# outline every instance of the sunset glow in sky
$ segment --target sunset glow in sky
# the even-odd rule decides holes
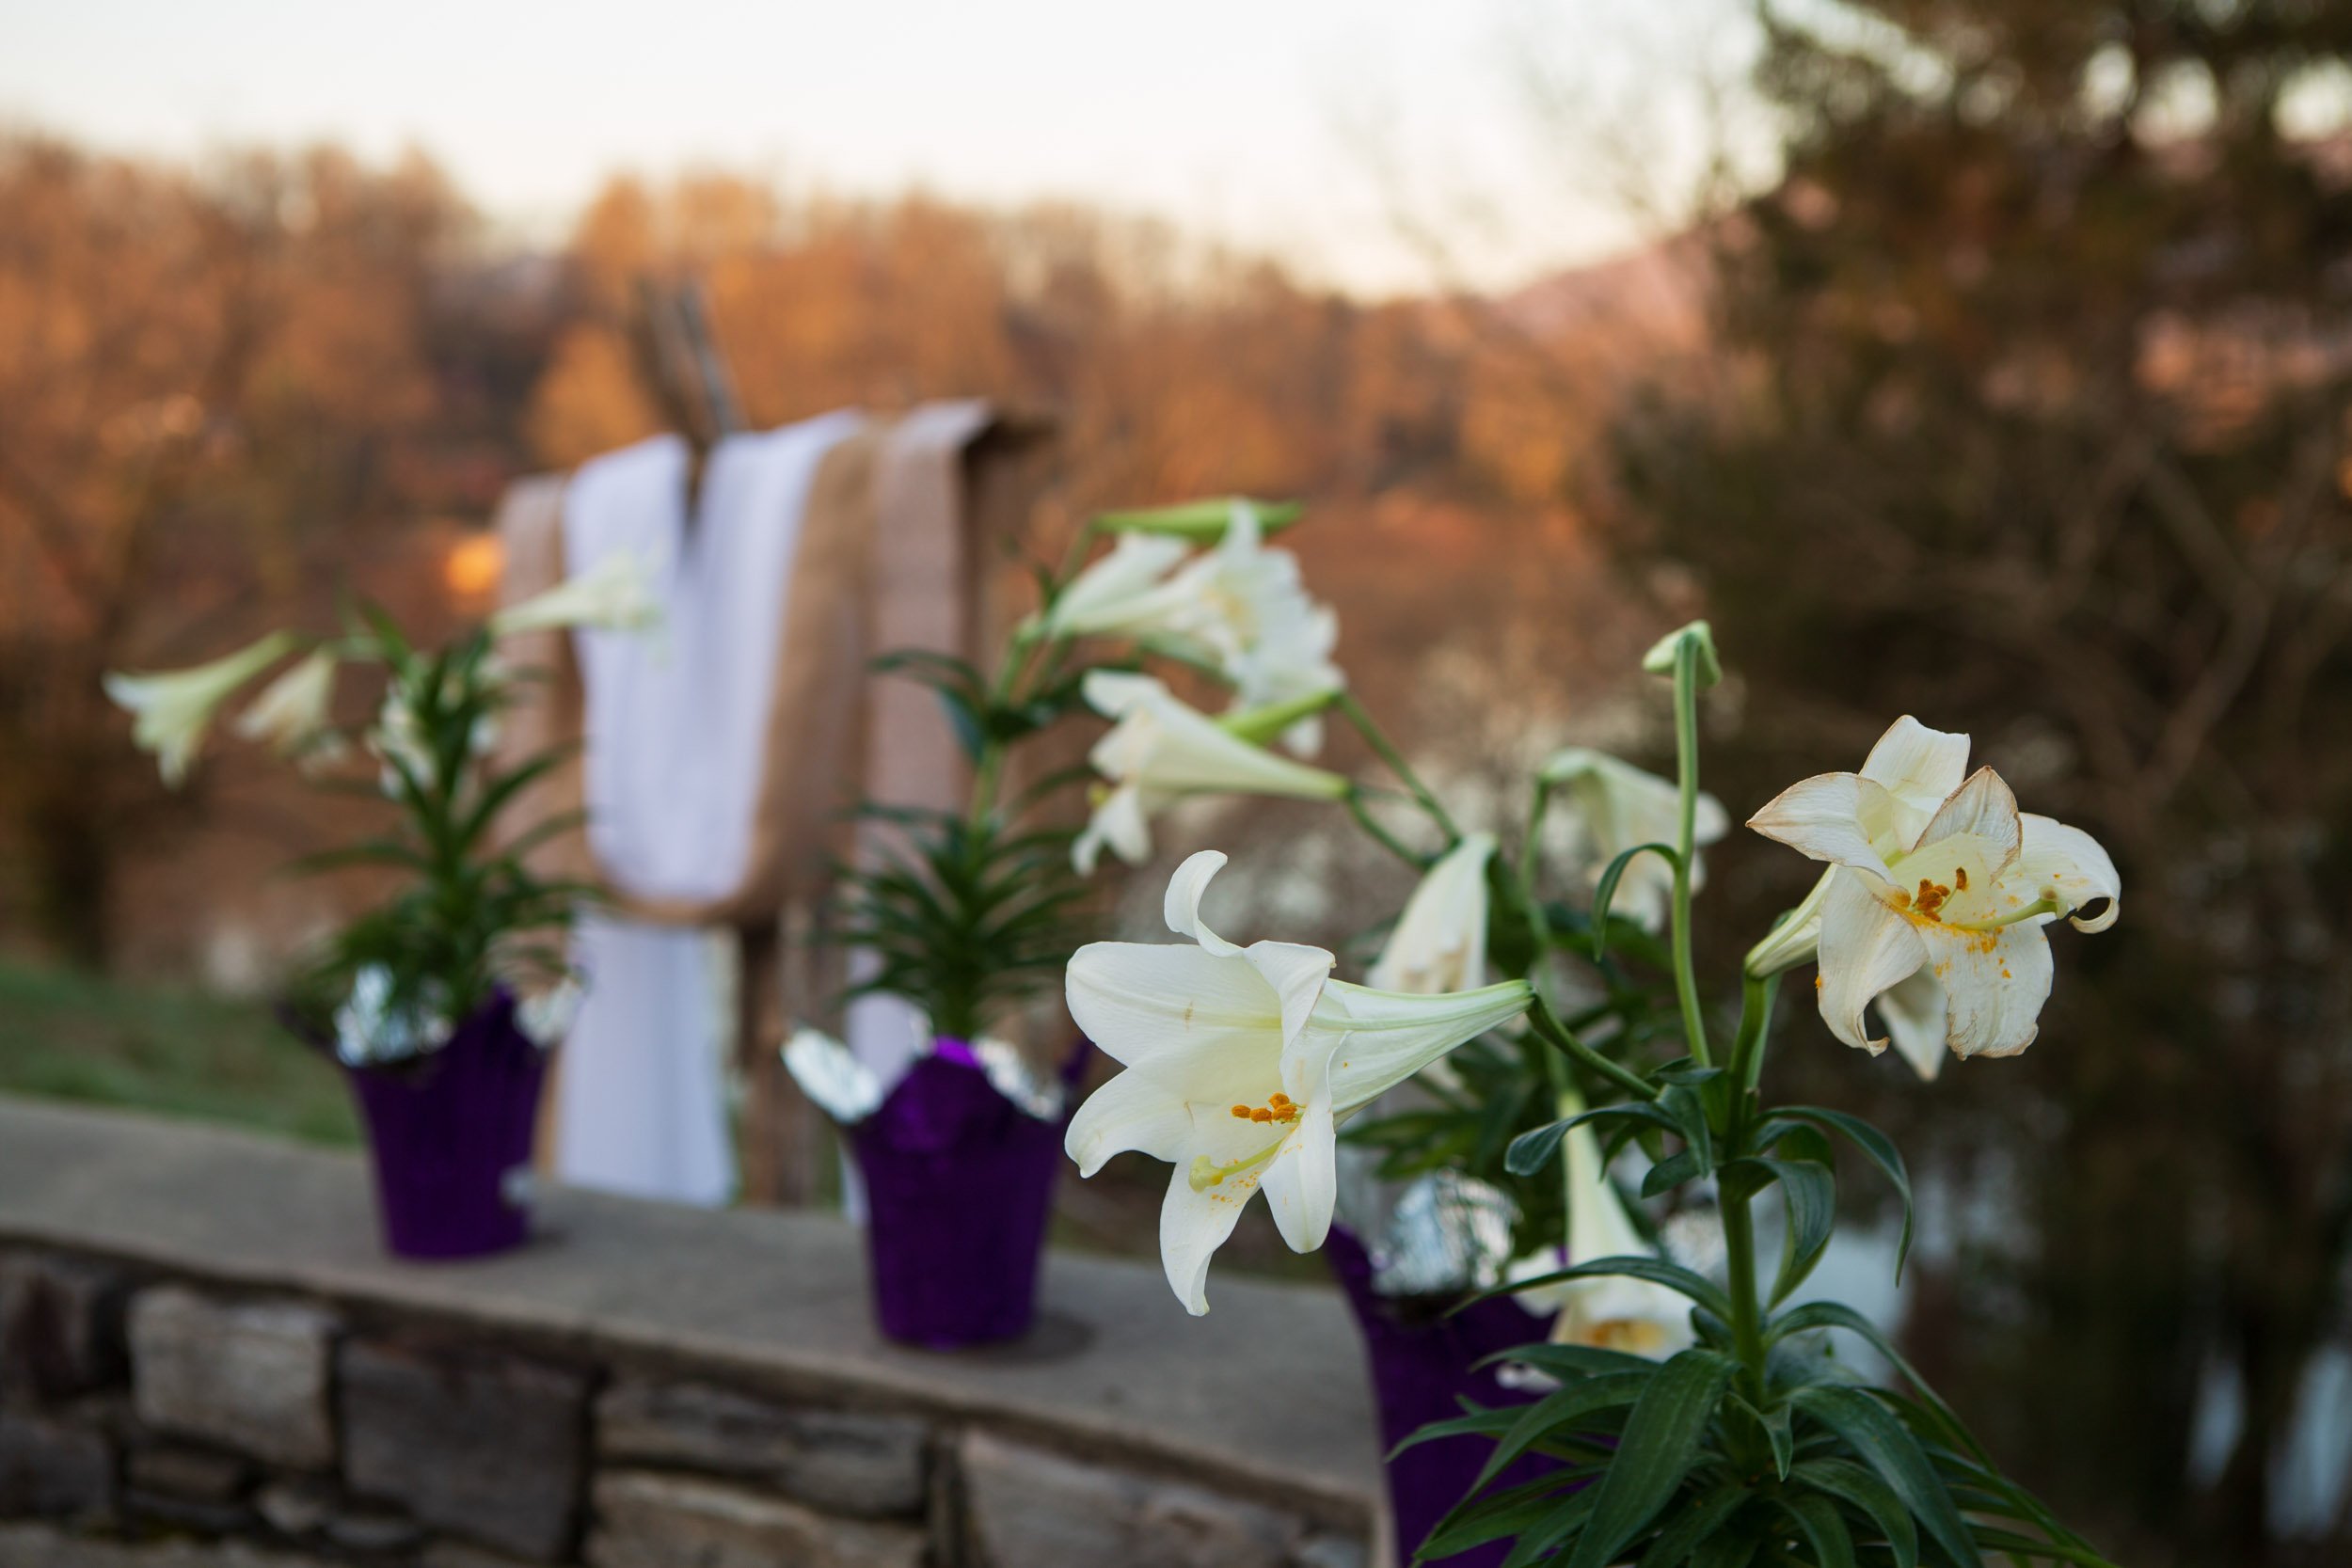
[[[875,0],[855,4],[484,0],[318,5],[277,1],[0,0],[0,126],[54,131],[110,148],[191,159],[229,145],[336,139],[373,157],[421,147],[511,234],[552,240],[607,174],[625,167],[655,175],[701,162],[771,176],[789,187],[879,195],[918,183],[951,197],[1005,205],[1057,198],[1175,219],[1194,231],[1279,254],[1299,272],[1369,293],[1426,286],[1432,269],[1398,216],[1442,232],[1462,276],[1496,285],[1623,246],[1642,234],[1622,192],[1627,149],[1598,149],[1532,107],[1531,71],[1564,83],[1575,123],[1610,126],[1661,186],[1671,186],[1709,139],[1692,88],[1703,70],[1720,78],[1745,44],[1730,0],[1201,0],[1176,8],[1069,0]]]

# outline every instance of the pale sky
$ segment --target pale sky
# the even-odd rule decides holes
[[[1446,232],[1459,277],[1495,286],[1623,247],[1644,234],[1619,191],[1626,168],[1670,188],[1711,138],[1698,108],[1697,73],[1734,74],[1744,39],[1735,0],[866,0],[723,5],[720,0],[409,0],[398,5],[325,0],[0,0],[0,124],[56,131],[112,149],[194,159],[229,145],[335,139],[376,158],[421,147],[506,230],[534,240],[556,238],[607,174],[625,167],[656,176],[698,163],[771,176],[790,187],[883,195],[918,182],[947,196],[998,204],[1067,198],[1173,219],[1197,232],[1282,256],[1298,273],[1370,294],[1426,286],[1426,255],[1401,236],[1398,209]],[[1530,69],[1565,80],[1574,123],[1608,128],[1614,153],[1530,110]]]

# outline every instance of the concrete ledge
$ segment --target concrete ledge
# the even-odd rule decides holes
[[[178,1122],[0,1100],[0,1247],[36,1246],[173,1281],[303,1299],[374,1334],[435,1329],[589,1367],[591,1378],[674,1377],[849,1413],[910,1414],[956,1431],[1116,1466],[1272,1509],[1358,1542],[1370,1538],[1378,1481],[1375,1432],[1357,1333],[1336,1291],[1220,1279],[1209,1318],[1188,1319],[1150,1265],[1058,1255],[1048,1262],[1040,1329],[1020,1345],[951,1356],[913,1352],[882,1341],[869,1324],[861,1237],[831,1216],[752,1212],[706,1212],[560,1190],[543,1199],[540,1241],[506,1258],[456,1265],[398,1265],[380,1255],[365,1172],[359,1160]]]

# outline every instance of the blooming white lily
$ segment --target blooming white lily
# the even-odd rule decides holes
[[[1689,1300],[1664,1286],[1630,1276],[1598,1275],[1534,1288],[1518,1293],[1522,1303],[1558,1312],[1551,1338],[1554,1341],[1618,1351],[1659,1360],[1666,1359],[1692,1343]],[[1570,1222],[1566,1247],[1520,1260],[1510,1270],[1513,1278],[1530,1278],[1609,1258],[1656,1256],[1656,1250],[1634,1227],[1622,1198],[1608,1177],[1597,1138],[1588,1123],[1570,1129],[1565,1140]]]
[[[1205,850],[1186,860],[1171,879],[1163,911],[1168,927],[1192,944],[1091,943],[1074,955],[1066,971],[1068,1006],[1085,1035],[1123,1066],[1077,1110],[1065,1144],[1085,1177],[1120,1151],[1138,1150],[1174,1164],[1162,1212],[1161,1247],[1168,1283],[1192,1314],[1205,1313],[1208,1265],[1253,1194],[1263,1188],[1281,1236],[1295,1251],[1313,1251],[1327,1235],[1337,1187],[1335,1135],[1337,1123],[1464,1041],[1521,1014],[1533,993],[1523,980],[1438,996],[1411,996],[1331,981],[1334,955],[1317,947],[1264,940],[1243,948],[1218,936],[1200,918],[1200,900],[1226,856]]]
[[[340,659],[330,648],[321,647],[284,671],[240,714],[234,728],[242,737],[267,742],[279,755],[301,758],[306,766],[330,761],[344,751],[342,740],[330,727],[330,707]]]
[[[1888,1040],[1869,1034],[1864,1010],[1903,983],[1925,974],[1941,992],[1941,1041],[1959,1056],[2015,1054],[2031,1043],[2053,977],[2044,927],[2062,914],[2086,932],[2106,929],[2120,914],[2120,878],[2105,850],[2088,834],[2044,816],[2020,813],[2009,786],[1988,767],[1963,779],[1967,737],[1931,730],[1906,716],[1882,737],[1863,773],[1822,774],[1791,786],[1751,818],[1750,827],[1833,866],[1813,896],[1820,974],[1816,987],[1823,1021],[1841,1040],[1877,1053]],[[1934,999],[1916,984],[1895,1000],[1909,1059],[1918,1068],[1936,1031]],[[1794,918],[1763,945],[1765,963],[1802,942]],[[2099,901],[2107,907],[2090,920],[2074,912]],[[1931,805],[1931,796],[1948,779],[1954,786]],[[1765,973],[1752,953],[1750,970]]]
[[[649,569],[630,551],[618,550],[606,556],[588,571],[570,578],[543,593],[495,612],[487,623],[492,635],[500,638],[532,629],[583,627],[615,630],[644,630],[659,623],[661,609],[654,596]]]
[[[135,717],[134,738],[135,745],[155,754],[164,783],[173,788],[182,784],[199,751],[215,713],[224,702],[294,644],[291,634],[280,630],[224,657],[184,670],[138,674],[116,673],[105,674],[103,687],[109,698]]]
[[[1609,863],[1627,849],[1650,843],[1675,844],[1679,833],[1680,800],[1677,785],[1598,751],[1571,746],[1557,752],[1543,766],[1541,780],[1566,792],[1592,855],[1587,878],[1597,885]],[[1635,858],[1624,869],[1612,900],[1612,911],[1653,931],[1663,926],[1671,907],[1675,874],[1667,860],[1651,853]],[[1719,841],[1729,829],[1728,814],[1714,797],[1702,793],[1695,803],[1694,844],[1702,847]],[[1694,891],[1704,884],[1704,860],[1694,855],[1691,881]]]
[[[1365,977],[1375,989],[1419,994],[1477,989],[1485,983],[1489,907],[1486,869],[1499,846],[1493,833],[1470,833],[1431,866],[1402,911],[1383,953]]]
[[[1339,774],[1285,760],[1237,736],[1175,697],[1155,677],[1099,670],[1087,675],[1083,692],[1091,707],[1119,721],[1090,751],[1089,763],[1111,783],[1073,847],[1073,863],[1081,875],[1091,875],[1104,844],[1129,863],[1139,863],[1151,856],[1150,816],[1183,796],[1208,793],[1235,793],[1330,800],[1348,794],[1349,782]]]
[[[1168,630],[1203,644],[1236,689],[1236,708],[1258,707],[1343,687],[1344,675],[1332,659],[1338,638],[1337,612],[1311,598],[1303,585],[1299,563],[1294,552],[1264,546],[1260,515],[1247,500],[1235,499],[1225,533],[1216,547],[1175,575],[1168,587],[1175,607]],[[1320,747],[1320,720],[1302,720],[1284,736],[1284,744],[1296,754],[1312,755]]]
[[[1883,856],[1897,856],[1915,841],[1929,820],[1963,780],[1970,743],[1967,734],[1933,730],[1907,714],[1896,721],[1873,746],[1857,776],[1882,787],[1889,798],[1884,817],[1874,825],[1874,842]],[[1748,972],[1761,977],[1813,959],[1818,946],[1821,910],[1836,870],[1825,871],[1790,916],[1747,955]]]
[[[1168,616],[1168,595],[1162,591],[1168,574],[1192,552],[1183,539],[1155,534],[1121,533],[1112,550],[1085,569],[1062,591],[1039,625],[1046,637],[1057,638],[1159,630]]]

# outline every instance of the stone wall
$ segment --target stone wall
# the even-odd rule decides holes
[[[535,1324],[528,1308],[488,1313],[427,1307],[384,1293],[177,1265],[148,1248],[87,1247],[58,1233],[27,1239],[0,1198],[0,1568],[304,1568],[324,1562],[469,1568],[559,1563],[626,1568],[1365,1568],[1367,1509],[1321,1492],[1263,1485],[1090,1431],[1083,1408],[1061,1429],[1049,1409],[991,1409],[983,1401],[925,1398],[920,1380],[863,1388],[853,1375],[821,1384],[722,1343],[610,1331],[569,1307]],[[1295,1365],[1260,1368],[1262,1388],[1297,1372]]]

